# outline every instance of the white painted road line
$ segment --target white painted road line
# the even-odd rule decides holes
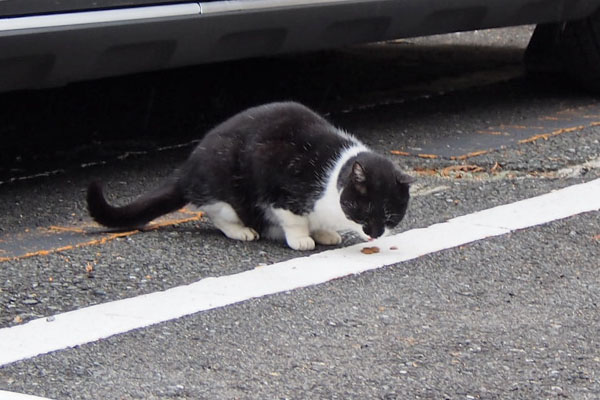
[[[0,390],[0,400],[51,400],[49,399],[36,396],[11,392]]]
[[[22,325],[0,329],[0,366],[53,351],[84,344],[114,335],[203,311],[240,302],[254,298],[326,282],[333,279],[417,258],[424,255],[517,230],[600,209],[600,179],[572,186],[540,196],[470,214],[422,229],[415,229],[371,242],[368,246],[377,246],[382,250],[378,253],[367,255],[359,252],[366,244],[361,244],[298,258],[232,275],[215,278],[207,278],[191,284],[132,298],[97,305],[61,314],[48,318],[41,318]]]

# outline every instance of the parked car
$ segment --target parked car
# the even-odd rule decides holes
[[[565,68],[580,81],[592,88],[600,87],[600,15],[600,0],[229,0],[187,2],[179,0],[2,0],[0,4],[0,91],[51,87],[82,80],[227,60],[337,47],[352,44],[460,31],[538,23],[527,58],[536,69],[547,60]]]

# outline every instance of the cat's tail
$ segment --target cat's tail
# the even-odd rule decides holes
[[[175,179],[170,179],[164,184],[156,189],[141,196],[129,204],[119,207],[108,204],[103,194],[102,185],[98,182],[93,182],[89,185],[87,193],[87,202],[89,213],[95,221],[107,227],[116,228],[131,228],[140,227],[160,216],[177,210],[184,206],[188,203],[182,190]]]

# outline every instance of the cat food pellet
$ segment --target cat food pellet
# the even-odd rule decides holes
[[[391,245],[390,250],[396,250],[399,248],[396,246],[392,246]]]
[[[370,254],[379,253],[380,251],[380,249],[378,247],[374,246],[372,247],[365,247],[360,251],[364,254]]]

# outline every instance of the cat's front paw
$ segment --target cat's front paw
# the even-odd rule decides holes
[[[251,241],[258,240],[260,236],[254,229],[246,227],[237,227],[234,229],[228,229],[227,231],[223,231],[227,237],[237,240],[246,241]]]
[[[337,245],[341,243],[342,239],[340,235],[337,232],[328,230],[316,230],[312,232],[312,236],[316,243],[323,245]]]
[[[305,237],[298,237],[286,238],[287,243],[289,247],[295,250],[300,250],[304,251],[307,250],[313,250],[315,247],[315,241],[311,237],[307,236]]]

